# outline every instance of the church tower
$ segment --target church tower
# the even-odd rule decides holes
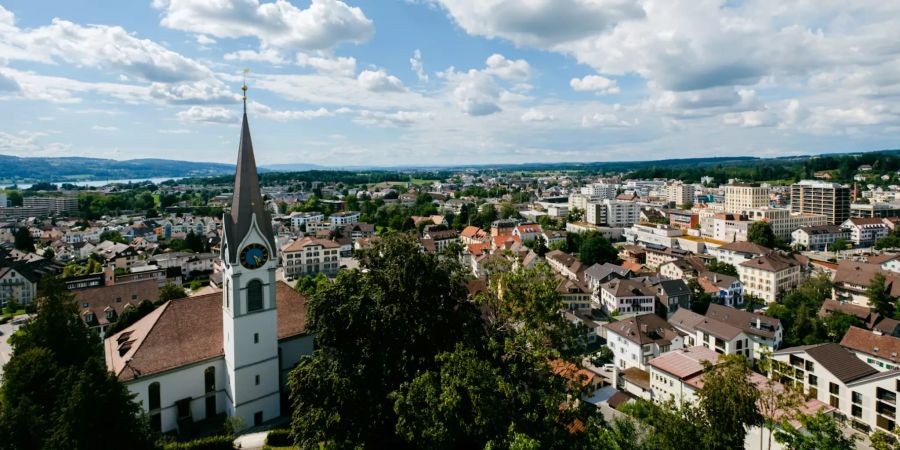
[[[224,239],[221,255],[224,262],[222,311],[227,403],[227,415],[242,417],[248,427],[280,416],[280,393],[277,331],[276,286],[277,249],[270,217],[263,202],[252,145],[246,110],[246,85],[244,85],[244,109],[231,210],[225,212],[223,218]]]

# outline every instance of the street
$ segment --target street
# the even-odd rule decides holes
[[[11,321],[4,324],[0,324],[0,383],[2,383],[3,368],[10,358],[11,357],[12,349],[7,341],[10,337],[18,328],[18,326],[13,325]]]

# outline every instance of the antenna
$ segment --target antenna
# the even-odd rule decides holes
[[[247,75],[249,73],[249,69],[245,68],[244,70],[243,68],[243,83],[241,89],[243,91],[242,100],[243,100],[244,112],[246,115],[246,102],[247,98],[246,93],[248,89],[246,81]]]

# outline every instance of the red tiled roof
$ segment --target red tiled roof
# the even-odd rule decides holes
[[[223,355],[222,292],[212,294],[169,301],[126,329],[107,338],[104,343],[107,365],[122,382],[151,374],[162,372]],[[276,282],[276,304],[278,313],[277,334],[278,339],[289,338],[306,333],[307,301],[286,283]],[[120,354],[119,349],[124,346],[127,350]]]

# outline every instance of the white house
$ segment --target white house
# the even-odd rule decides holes
[[[655,289],[638,281],[630,279],[614,279],[605,283],[600,286],[600,300],[599,304],[594,306],[608,313],[616,311],[622,314],[638,314],[651,313],[655,312],[656,294],[657,293]]]
[[[801,247],[807,250],[816,251],[825,251],[829,245],[840,239],[850,241],[850,231],[835,225],[822,225],[820,226],[813,226],[800,228],[792,232],[791,246],[796,247]]]
[[[881,218],[870,217],[866,218],[860,217],[851,217],[841,224],[841,228],[849,231],[850,237],[850,241],[857,247],[868,247],[873,245],[875,241],[888,235],[890,230]]]
[[[779,300],[783,294],[797,287],[803,280],[803,264],[792,256],[774,252],[741,263],[737,267],[738,273],[744,289],[744,294],[751,294],[769,303]]]
[[[614,354],[615,377],[617,386],[643,398],[650,398],[650,380],[647,363],[651,360],[664,353],[682,348],[684,340],[678,331],[657,315],[651,313],[637,316],[604,325],[607,337],[607,344]]]

